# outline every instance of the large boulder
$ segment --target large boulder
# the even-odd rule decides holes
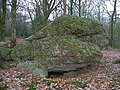
[[[82,18],[75,16],[64,16],[57,18],[54,22],[42,29],[38,32],[33,35],[34,36],[29,37],[29,40],[35,39],[39,39],[43,38],[47,36],[48,37],[53,36],[51,37],[58,36],[64,36],[69,35],[73,37],[75,37],[81,40],[82,41],[94,43],[100,47],[104,47],[104,46],[108,45],[108,41],[105,36],[104,33],[104,29],[102,25],[102,24],[95,20],[86,18]]]
[[[98,44],[89,39],[87,41],[88,36],[96,35],[102,35],[103,28],[101,24],[96,21],[91,19],[81,18],[73,16],[64,16],[59,18],[54,21],[49,25],[42,29],[38,32],[28,38],[23,42],[20,44],[15,46],[12,50],[11,54],[12,60],[19,61],[19,62],[32,61],[37,61],[40,66],[42,65],[46,68],[47,72],[61,72],[72,71],[90,64],[99,63],[102,58],[102,54],[99,47],[97,46]],[[97,43],[98,39],[97,41],[95,37],[95,40]],[[39,68],[41,72],[41,70],[44,70]]]
[[[48,72],[59,72],[75,70],[75,69],[80,68],[93,63],[99,63],[102,57],[102,53],[100,51],[99,47],[96,45],[88,42],[84,42],[77,40],[79,39],[72,38],[68,36],[69,37],[57,36],[53,38],[49,38],[48,40],[40,40],[26,41],[20,44],[15,47],[14,48],[11,54],[12,59],[15,60],[24,61],[28,60],[32,60],[36,61],[36,60],[41,64],[46,66],[48,70]]]

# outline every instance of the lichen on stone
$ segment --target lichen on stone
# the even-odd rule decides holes
[[[72,34],[77,36],[78,35],[82,35],[86,34],[93,33],[100,31],[103,29],[102,24],[98,22],[95,20],[86,18],[82,18],[75,16],[64,16],[57,18],[54,22],[50,23],[52,24],[48,26],[47,29],[43,29],[45,30],[50,29],[47,31],[51,34],[56,35],[70,35]]]
[[[99,47],[96,45],[100,45],[96,43],[99,42],[94,36],[97,37],[103,34],[102,33],[103,28],[101,24],[95,20],[73,16],[62,16],[57,19],[50,24],[31,36],[26,39],[25,41],[20,44],[15,46],[12,50],[11,54],[12,60],[18,61],[21,62],[26,62],[26,60],[32,62],[36,61],[41,65],[45,66],[47,68],[48,72],[60,72],[76,70],[78,68],[84,67],[85,66],[89,64],[99,63],[102,58],[102,54]],[[93,38],[92,39],[89,37],[93,36]],[[91,42],[95,40],[96,42]]]
[[[47,68],[43,65],[36,61],[27,61],[23,62],[19,62],[17,65],[17,68],[20,69],[24,69],[30,71],[33,75],[39,77],[37,76],[42,77],[48,77],[48,73]]]

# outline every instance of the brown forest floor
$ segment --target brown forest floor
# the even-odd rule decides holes
[[[61,79],[63,78],[46,78],[42,79],[38,77],[33,77],[32,74],[24,70],[21,71],[16,69],[17,68],[3,69],[5,70],[0,69],[0,90],[6,90],[7,87],[7,90],[120,90],[120,64],[115,64],[115,62],[116,58],[120,57],[120,52],[119,52],[116,50],[110,49],[112,50],[103,50],[103,61],[101,64],[97,64],[93,66],[90,66],[80,69],[76,75],[77,75],[77,77],[71,78]]]

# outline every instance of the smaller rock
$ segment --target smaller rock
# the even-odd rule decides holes
[[[0,47],[0,59],[5,60],[9,60],[10,58],[11,49],[3,47]]]
[[[35,76],[43,77],[47,77],[48,76],[48,72],[46,67],[36,61],[24,61],[26,62],[22,62],[18,63],[17,68],[20,69],[25,69],[29,71]]]

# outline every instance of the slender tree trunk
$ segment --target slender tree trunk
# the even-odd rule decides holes
[[[115,19],[116,14],[116,10],[117,0],[115,0],[114,5],[114,9],[112,15],[111,20],[110,33],[110,46],[113,47],[114,47],[114,42],[115,44],[114,39],[115,27],[115,23],[116,19],[115,21],[116,17]]]
[[[73,15],[73,0],[70,0],[70,15]]]
[[[6,0],[1,0],[1,5],[2,5],[1,9],[2,7],[2,12],[0,16],[0,41],[4,41],[5,39],[5,32],[4,34],[5,30],[5,26],[6,16]]]
[[[43,10],[45,23],[47,23],[47,20],[49,16],[48,15],[48,1],[47,0],[43,0]]]
[[[101,11],[100,7],[100,3],[98,6],[98,20],[100,23],[101,19],[101,12],[99,11]]]
[[[62,15],[66,15],[67,14],[66,11],[67,7],[66,9],[66,0],[63,0],[64,10],[64,14]]]
[[[16,6],[17,0],[12,0],[12,4],[11,15],[11,47],[15,46],[16,44],[16,27],[15,29],[16,23]]]
[[[40,17],[41,12],[40,11],[40,7],[38,3],[40,3],[36,0],[35,0],[36,4],[36,11],[35,9],[36,13],[36,17]]]
[[[83,0],[79,0],[79,17],[81,17],[81,1]]]

